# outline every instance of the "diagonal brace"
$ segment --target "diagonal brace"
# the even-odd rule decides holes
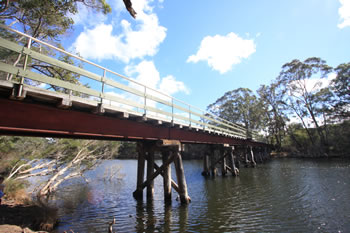
[[[216,166],[216,164],[217,164],[224,158],[228,156],[230,154],[226,152],[228,151],[225,151],[223,155],[212,165],[209,167],[212,168]]]
[[[171,180],[171,185],[175,190],[175,191],[179,193],[179,188],[175,181],[172,179]],[[155,162],[154,164],[155,169],[157,169],[157,172],[160,168]],[[162,170],[160,174],[161,175],[162,175],[163,177],[164,173]],[[163,169],[164,171],[164,168]]]
[[[164,171],[165,166],[167,166],[174,161],[177,157],[178,156],[177,153],[172,153],[172,154],[166,162],[159,167],[159,169],[157,169],[157,171],[153,173],[151,177],[144,182],[143,183],[141,187],[143,189],[153,180]],[[158,165],[157,166],[158,168]]]

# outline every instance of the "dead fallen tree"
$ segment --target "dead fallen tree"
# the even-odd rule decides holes
[[[41,176],[46,176],[49,178],[39,186],[36,190],[39,190],[36,195],[40,197],[48,196],[57,190],[63,182],[76,177],[80,177],[84,178],[84,173],[89,170],[93,169],[105,159],[111,158],[117,149],[114,149],[113,146],[103,146],[97,141],[93,141],[67,140],[62,143],[58,143],[56,148],[55,145],[49,155],[50,159],[35,159],[28,161],[19,161],[11,170],[6,180],[12,179],[15,180],[22,180],[30,177]]]

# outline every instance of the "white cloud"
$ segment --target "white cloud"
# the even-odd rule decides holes
[[[133,7],[137,13],[137,17],[136,20],[132,20],[132,24],[126,20],[116,21],[113,23],[100,23],[91,29],[85,28],[83,32],[78,37],[74,43],[73,46],[80,55],[87,59],[96,59],[100,60],[107,59],[117,59],[127,63],[132,59],[138,58],[142,58],[146,56],[153,56],[157,53],[160,43],[162,43],[166,36],[166,28],[160,25],[158,19],[157,15],[153,13],[153,8],[148,4],[153,1],[139,0],[135,0],[133,3]],[[117,34],[114,29],[119,27],[120,24],[122,30]]]
[[[148,87],[152,88],[168,95],[174,94],[178,92],[183,92],[187,94],[190,92],[183,82],[175,80],[177,79],[171,75],[161,78],[158,70],[157,70],[153,61],[143,61],[136,65],[130,65],[126,67],[125,71],[127,75],[132,76],[137,76],[134,80],[145,85]],[[157,94],[154,92],[147,92],[150,94],[155,95],[163,99],[167,98],[163,95]],[[141,89],[135,84],[130,84],[135,88]]]
[[[152,61],[143,61],[136,65],[130,65],[125,68],[125,71],[128,76],[132,76],[137,75],[135,79],[135,81],[136,81],[145,85],[146,85],[151,88],[156,89],[158,84],[160,80],[160,75],[158,71],[155,66],[154,62]]]
[[[168,94],[169,95],[171,95],[178,92],[182,92],[181,91],[187,94],[189,94],[189,90],[188,89],[183,82],[179,81],[175,81],[177,80],[172,76],[170,75],[163,78],[162,79],[159,85],[159,89],[160,91]]]
[[[107,16],[105,15],[101,12],[97,12],[91,8],[86,6],[82,3],[79,3],[78,1],[77,6],[78,12],[75,14],[69,14],[69,15],[73,20],[75,25],[92,26],[97,25],[107,19]]]
[[[338,26],[340,29],[344,28],[348,26],[350,26],[350,0],[340,0],[341,6],[338,11],[340,17],[342,21]]]
[[[178,92],[182,92],[189,93],[188,89],[183,82],[175,80],[177,79],[171,75],[161,78],[158,70],[157,70],[153,61],[147,61],[145,60],[136,65],[130,65],[125,68],[125,73],[129,76],[134,76],[133,80],[144,85],[153,89],[153,90],[147,88],[146,95],[151,95],[166,101],[171,101],[171,98],[169,96]],[[130,94],[123,94],[123,98],[131,100],[139,103],[144,105],[144,98]],[[144,93],[144,86],[131,82],[130,81],[129,86],[134,88]],[[157,101],[147,100],[146,104],[147,106],[159,108],[163,106],[157,105]],[[168,116],[152,112],[148,112],[147,114],[165,118],[166,119],[170,118]]]
[[[224,36],[219,35],[211,36],[206,36],[201,42],[200,48],[195,55],[191,55],[187,60],[187,62],[192,62],[196,63],[200,61],[207,61],[209,66],[218,71],[222,74],[227,72],[231,70],[234,65],[241,63],[242,59],[246,59],[252,54],[256,51],[256,46],[253,40],[245,40],[232,32]]]
[[[319,91],[323,88],[324,88],[328,87],[333,79],[336,78],[337,74],[335,73],[331,73],[325,78],[316,78],[304,79],[296,81],[293,81],[290,85],[292,89],[295,89],[293,91],[296,95],[297,96],[302,96],[306,92],[311,93],[315,93]],[[293,86],[297,87],[297,89],[292,88],[294,87]]]

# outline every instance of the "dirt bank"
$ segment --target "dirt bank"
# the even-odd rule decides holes
[[[0,206],[0,233],[5,231],[1,231],[1,228],[5,229],[5,225],[13,225],[18,226],[22,229],[22,233],[24,228],[28,228],[34,231],[48,231],[48,232],[52,231],[54,227],[57,223],[57,219],[56,210],[52,208],[44,207],[32,204],[22,204],[7,200],[2,200],[2,204]],[[12,228],[13,230],[16,228]]]

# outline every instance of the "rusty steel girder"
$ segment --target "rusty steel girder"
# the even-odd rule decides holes
[[[262,146],[266,144],[238,138],[228,137],[203,131],[196,131],[188,129],[184,129],[163,125],[156,125],[145,122],[124,118],[114,117],[69,109],[62,109],[52,106],[8,99],[4,98],[0,98],[0,135],[38,136],[43,137],[56,137],[109,140],[128,140],[132,141],[139,140],[177,140],[183,143],[227,144],[234,145],[243,145]]]

